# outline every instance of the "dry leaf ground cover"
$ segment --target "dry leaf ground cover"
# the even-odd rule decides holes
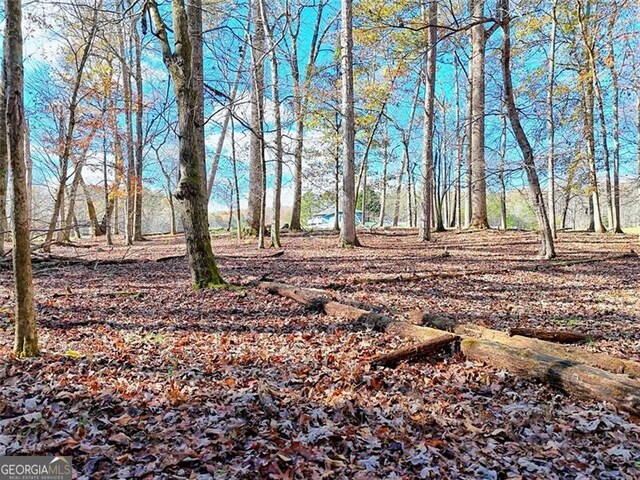
[[[453,356],[386,369],[369,370],[364,359],[403,345],[401,341],[336,318],[305,310],[302,306],[248,286],[226,290],[192,291],[185,259],[156,262],[151,260],[185,252],[180,237],[155,236],[137,246],[108,248],[94,241],[81,243],[92,248],[57,247],[55,254],[93,259],[140,258],[137,264],[53,267],[36,270],[38,324],[44,356],[35,360],[11,359],[12,327],[11,276],[0,272],[0,454],[63,454],[71,456],[79,478],[356,478],[603,479],[640,477],[640,428],[637,420],[599,403],[576,400],[544,386]],[[242,285],[266,273],[274,280],[314,287],[332,288],[339,298],[361,301],[398,317],[415,308],[439,316],[502,328],[515,325],[570,328],[604,333],[605,339],[584,347],[640,360],[640,259],[627,259],[530,272],[512,268],[536,263],[537,236],[521,232],[442,233],[429,246],[419,243],[411,231],[360,233],[365,248],[339,250],[335,236],[284,237],[285,253],[278,258],[227,235],[212,239],[224,276],[231,282]],[[564,260],[638,249],[637,237],[561,233],[557,249]],[[365,283],[361,280],[399,274],[476,271],[463,277]]]

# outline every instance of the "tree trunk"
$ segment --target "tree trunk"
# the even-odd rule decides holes
[[[0,256],[4,256],[5,252],[5,239],[8,233],[7,204],[8,172],[8,156],[6,110],[7,106],[6,95],[5,77],[3,74],[0,83]],[[3,63],[2,70],[3,73],[5,68]]]
[[[268,21],[266,9],[265,0],[258,0],[260,4],[261,15],[270,55],[270,65],[272,85],[272,98],[273,108],[275,137],[274,141],[275,145],[274,160],[275,169],[274,182],[273,207],[273,218],[271,226],[271,246],[275,248],[281,248],[280,233],[281,188],[282,190],[283,158],[284,154],[283,149],[282,132],[278,70],[278,61],[275,41],[273,35],[273,31]]]
[[[456,125],[455,129],[456,133],[456,166],[455,189],[454,215],[455,219],[455,226],[458,230],[462,228],[462,177],[461,179],[464,134],[462,130],[464,128],[461,122],[461,112],[459,74],[460,67],[458,58],[456,55],[455,64],[455,87],[456,109],[456,114],[455,119]]]
[[[82,189],[85,200],[87,211],[90,221],[92,228],[93,236],[99,236],[100,226],[97,217],[95,206],[91,197],[91,195],[81,175],[79,183]]]
[[[554,105],[555,69],[556,38],[557,24],[557,18],[556,13],[558,0],[553,0],[551,15],[551,27],[548,66],[547,118],[549,130],[548,143],[547,173],[548,177],[547,194],[547,207],[552,234],[554,238],[557,238],[556,223],[555,181],[555,128]]]
[[[472,206],[471,227],[482,229],[489,228],[487,213],[486,188],[485,142],[485,69],[486,35],[484,23],[479,23],[471,28],[471,37],[472,49],[470,66],[472,82],[471,150],[472,164]],[[472,21],[481,21],[484,17],[484,10],[485,0],[472,0]]]
[[[74,137],[73,137],[76,124],[76,112],[78,104],[78,96],[85,66],[89,57],[98,28],[97,17],[98,9],[95,9],[93,16],[91,30],[76,71],[69,106],[69,116],[62,147],[61,159],[61,178],[55,199],[52,216],[42,249],[46,252],[50,251],[50,246],[58,220],[64,207],[64,192],[66,184],[68,164],[72,149]]]
[[[133,40],[135,52],[135,69],[134,74],[135,78],[136,92],[135,123],[136,123],[135,158],[134,221],[134,241],[143,241],[142,220],[143,192],[143,154],[144,134],[143,130],[144,98],[143,82],[141,62],[141,40],[136,26],[137,20],[136,19],[131,27],[133,34]]]
[[[236,100],[238,88],[242,73],[244,62],[246,49],[243,49],[240,58],[238,65],[238,69],[232,88],[222,125],[211,166],[207,186],[207,198],[210,199],[218,168],[223,149],[228,128],[233,112],[234,104]]]
[[[502,8],[503,43],[502,48],[502,68],[504,80],[504,93],[508,116],[515,136],[524,158],[524,165],[529,183],[531,200],[534,205],[541,236],[541,255],[547,259],[556,257],[553,238],[546,211],[543,196],[535,166],[533,151],[519,119],[519,114],[515,103],[510,66],[511,53],[509,0],[501,0]]]
[[[583,101],[586,143],[591,195],[591,203],[592,213],[591,220],[593,224],[589,226],[589,230],[593,230],[597,233],[604,233],[606,230],[602,222],[599,192],[598,189],[596,159],[595,160],[594,115],[594,82],[593,69],[587,67],[586,71],[583,69],[580,76],[582,85]],[[592,39],[588,27],[583,18],[585,13],[589,20],[590,14],[590,0],[587,0],[586,12],[582,12],[582,2],[577,2],[577,12],[583,41],[587,55],[587,62],[589,63]]]
[[[433,182],[433,152],[435,117],[434,103],[435,95],[437,49],[437,4],[435,0],[429,2],[428,20],[424,18],[429,23],[426,50],[425,48],[425,64],[424,71],[425,85],[424,108],[423,147],[423,160],[422,183],[423,192],[422,199],[421,224],[419,231],[419,237],[421,241],[431,241],[431,235]],[[423,12],[423,19],[428,12]]]
[[[240,206],[240,192],[238,175],[237,170],[237,163],[235,141],[235,129],[233,117],[231,119],[231,157],[233,176],[235,194],[236,206],[236,234],[239,241],[242,237],[241,213]]]
[[[502,123],[501,140],[500,161],[499,166],[498,179],[500,187],[500,228],[505,231],[508,228],[507,219],[506,192],[505,171],[505,167],[507,148],[507,119],[502,107],[501,109],[501,119]]]
[[[29,215],[30,224],[32,220],[32,214],[33,204],[32,200],[33,184],[33,163],[31,155],[30,129],[29,120],[25,118],[24,126],[25,132],[25,159],[26,177],[27,199]]]
[[[389,146],[388,123],[388,119],[385,123],[385,127],[383,143],[383,159],[382,182],[381,202],[378,223],[379,227],[384,227],[385,217],[385,213],[387,201],[387,171],[389,160]]]
[[[340,126],[338,117],[338,113],[336,113],[336,134],[335,139],[336,139],[334,151],[334,162],[335,166],[334,179],[334,221],[333,230],[339,233],[340,229],[340,155],[341,151]]]
[[[618,14],[617,9],[612,15],[609,22],[608,36],[609,50],[609,61],[608,63],[612,80],[613,94],[613,222],[612,229],[614,233],[623,233],[621,223],[620,184],[620,132],[619,101],[620,93],[618,73],[616,65],[616,52],[614,42],[614,29]]]
[[[31,357],[39,354],[34,305],[34,295],[31,265],[29,208],[24,159],[24,115],[22,13],[20,0],[5,0],[5,38],[3,52],[3,73],[6,92],[6,130],[12,182],[13,263],[15,302],[15,332],[14,353],[22,357]]]
[[[110,212],[109,206],[111,202],[107,176],[108,168],[107,158],[108,154],[107,147],[107,129],[106,126],[103,130],[103,170],[104,192],[105,211],[101,227],[101,231],[105,233],[107,246],[112,246],[111,225],[111,215],[113,210],[113,206]],[[105,105],[106,103],[106,97],[105,99]]]
[[[342,22],[341,27],[341,54],[342,76],[342,135],[343,157],[343,189],[342,212],[342,225],[340,237],[341,246],[349,247],[360,246],[356,234],[356,224],[355,209],[356,205],[355,190],[354,151],[355,141],[354,101],[353,78],[353,71],[352,0],[342,0],[341,11]]]
[[[195,288],[213,287],[220,286],[225,283],[219,272],[212,252],[207,209],[205,159],[197,149],[197,135],[198,127],[203,128],[197,123],[198,95],[197,90],[203,88],[203,84],[194,77],[191,64],[192,50],[187,14],[184,1],[174,0],[173,5],[174,53],[169,44],[166,27],[154,0],[149,0],[150,11],[163,54],[163,60],[172,77],[178,110],[178,126],[180,177],[175,195],[182,205],[182,213],[188,257],[192,278]]]
[[[249,235],[258,235],[260,227],[261,214],[263,201],[263,191],[264,135],[263,128],[264,66],[265,43],[263,22],[260,13],[259,0],[254,0],[252,5],[253,11],[252,16],[255,20],[254,31],[250,41],[251,57],[251,75],[252,79],[251,100],[251,114],[250,125],[251,129],[249,153],[249,192],[247,212],[247,226]]]
[[[119,29],[119,34],[120,62],[122,73],[123,97],[125,120],[125,143],[127,164],[126,171],[126,204],[125,227],[125,241],[126,245],[132,245],[134,236],[135,188],[135,167],[133,125],[133,99],[131,79],[132,74],[130,65],[128,59],[131,45],[130,32],[126,31],[124,25],[120,24]]]
[[[467,108],[466,131],[467,142],[466,147],[466,187],[465,224],[465,228],[471,228],[473,208],[472,194],[473,186],[473,160],[471,144],[473,117],[473,87],[472,89],[473,70],[469,69],[469,78],[467,86]]]

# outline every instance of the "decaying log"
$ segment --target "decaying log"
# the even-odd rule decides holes
[[[563,359],[537,351],[485,340],[466,338],[461,343],[461,349],[464,355],[470,360],[483,362],[493,367],[506,370],[515,375],[546,382],[555,387],[581,398],[590,398],[611,403],[617,408],[636,415],[640,414],[640,383],[626,376],[612,373],[587,365]]]
[[[508,371],[517,376],[543,381],[574,395],[608,402],[618,408],[640,417],[640,382],[628,375],[613,373],[582,362],[579,358],[593,360],[592,354],[563,353],[568,347],[521,336],[510,336],[506,333],[471,325],[456,325],[453,332],[462,338],[461,347],[462,353],[469,359],[483,362],[490,366]],[[451,334],[443,330],[415,325],[409,322],[396,321],[388,317],[337,302],[326,291],[300,288],[274,282],[262,282],[258,285],[272,293],[293,299],[303,304],[316,307],[328,314],[366,322],[371,326],[379,328],[390,334],[400,335],[424,342]],[[614,361],[627,372],[627,361],[602,355]]]
[[[520,348],[525,348],[573,362],[582,363],[613,373],[628,375],[640,379],[640,363],[605,354],[590,352],[581,348],[556,344],[542,340],[517,335],[511,336],[507,333],[473,324],[454,324],[448,323],[449,327],[443,329],[462,336],[492,341]],[[438,326],[431,322],[425,318],[428,325]]]
[[[556,343],[585,343],[602,338],[602,335],[594,334],[588,334],[565,330],[553,330],[533,328],[515,327],[509,328],[509,335],[512,336],[518,335]]]
[[[449,334],[445,334],[418,344],[413,345],[396,350],[386,354],[378,355],[370,360],[371,366],[383,366],[392,367],[403,361],[413,360],[423,358],[440,352],[453,343],[459,340],[459,336]]]

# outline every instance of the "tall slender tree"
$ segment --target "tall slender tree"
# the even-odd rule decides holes
[[[341,56],[342,78],[342,132],[343,176],[342,223],[340,238],[342,246],[360,246],[356,233],[356,225],[355,166],[355,128],[354,105],[353,66],[353,17],[352,0],[342,0],[341,11]]]
[[[423,190],[421,222],[419,236],[420,240],[425,241],[431,240],[431,232],[433,197],[433,151],[435,123],[435,111],[434,106],[435,96],[437,45],[437,0],[430,0],[428,4],[428,17],[426,12],[422,13],[428,25],[426,42],[424,75],[425,83],[424,110],[423,145],[423,159],[422,186]]]
[[[24,155],[24,97],[22,15],[21,0],[5,0],[5,33],[3,53],[3,76],[6,89],[6,118],[1,119],[6,122],[6,129],[12,181],[13,263],[15,299],[15,333],[14,352],[20,356],[35,356],[39,353],[34,304],[34,295],[31,264],[30,237],[30,226]]]

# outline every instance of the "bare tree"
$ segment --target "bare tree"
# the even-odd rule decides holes
[[[5,29],[3,71],[3,77],[6,88],[6,118],[1,119],[6,122],[6,129],[12,181],[13,258],[13,264],[15,295],[15,335],[14,352],[20,356],[35,356],[39,354],[38,340],[35,316],[30,244],[30,226],[24,155],[24,116],[22,10],[20,0],[5,0]]]
[[[341,55],[342,77],[342,136],[343,158],[343,189],[342,212],[342,225],[340,239],[342,246],[351,247],[360,245],[356,235],[356,220],[355,211],[356,207],[355,186],[355,167],[354,163],[355,133],[353,77],[353,21],[352,0],[342,0],[341,9]]]
[[[544,198],[537,174],[533,152],[525,132],[520,122],[519,115],[515,102],[510,64],[511,58],[510,23],[509,0],[500,0],[502,29],[503,29],[502,60],[502,67],[504,83],[504,93],[508,116],[515,136],[524,158],[524,165],[530,188],[530,194],[535,210],[541,235],[541,256],[547,259],[556,257],[553,236],[544,204]]]
[[[554,239],[557,235],[556,230],[556,216],[555,187],[555,127],[554,104],[555,70],[556,43],[557,23],[557,4],[558,0],[553,0],[551,14],[551,27],[549,51],[548,67],[547,118],[549,131],[548,142],[547,176],[548,176],[547,197],[549,220]]]
[[[60,182],[55,199],[52,216],[45,239],[42,250],[49,251],[50,247],[59,217],[64,221],[63,209],[64,211],[64,195],[68,173],[68,165],[72,149],[74,138],[74,133],[77,121],[76,117],[79,103],[79,93],[85,67],[89,58],[98,29],[98,13],[101,3],[100,1],[93,10],[88,33],[84,45],[76,53],[75,77],[74,77],[70,100],[68,104],[68,119],[64,134],[62,149],[60,160]]]
[[[271,246],[275,248],[281,248],[280,233],[280,221],[283,160],[284,153],[283,148],[281,115],[280,110],[281,106],[279,89],[278,66],[278,61],[275,41],[273,31],[273,27],[270,25],[264,0],[258,0],[260,3],[260,9],[266,38],[269,51],[273,108],[275,141],[274,139],[274,162],[275,166],[274,185],[273,208],[273,221],[271,225]]]
[[[250,37],[252,85],[251,96],[251,117],[250,122],[251,132],[250,137],[249,168],[250,182],[247,212],[247,226],[251,235],[260,235],[261,220],[264,203],[264,173],[263,169],[264,159],[264,134],[263,130],[264,108],[264,70],[265,38],[262,17],[260,13],[260,0],[254,0],[252,5],[254,22],[254,31]]]
[[[155,29],[155,33],[161,48],[164,62],[172,78],[178,110],[178,126],[180,177],[176,190],[175,196],[183,205],[183,220],[188,256],[192,279],[196,288],[220,286],[225,283],[218,270],[212,250],[209,230],[207,209],[205,160],[197,146],[197,95],[198,82],[194,80],[191,61],[193,53],[189,31],[189,22],[184,0],[172,0],[174,50],[170,45],[166,26],[160,14],[157,4],[154,0],[149,0],[147,4]]]
[[[423,185],[422,214],[419,237],[422,241],[431,241],[431,231],[433,198],[433,151],[435,120],[435,112],[434,108],[435,94],[437,47],[437,4],[436,0],[430,0],[428,10],[428,30],[427,43],[425,51],[425,64],[424,71],[425,85],[424,108],[423,149],[423,170],[422,179]],[[426,12],[422,13],[426,17]]]

